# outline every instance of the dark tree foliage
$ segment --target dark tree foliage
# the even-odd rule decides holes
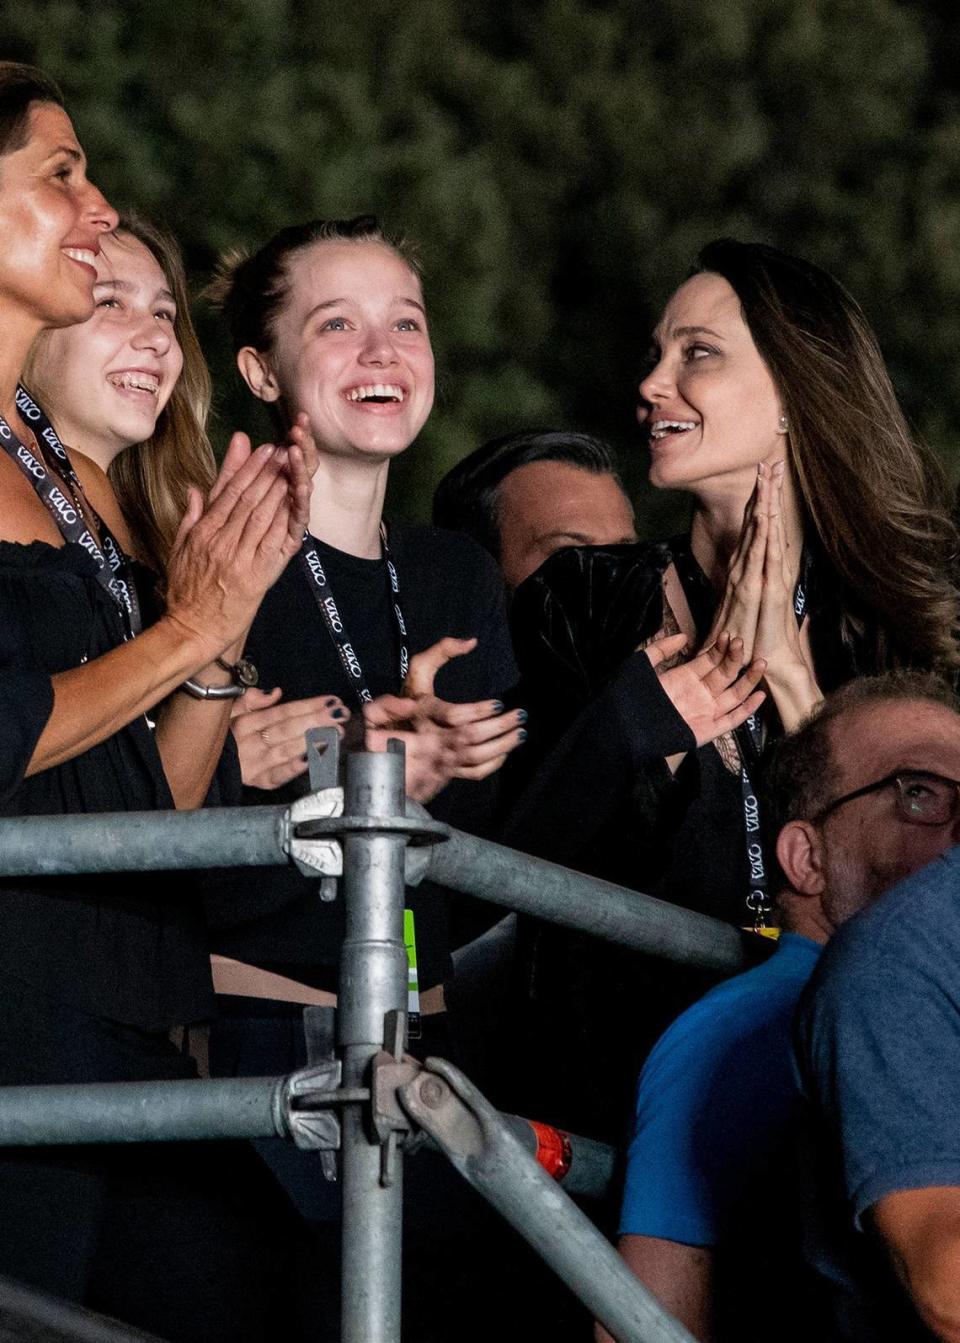
[[[704,241],[721,233],[766,240],[802,253],[834,270],[863,302],[880,336],[914,425],[953,463],[960,440],[960,18],[949,0],[730,0],[712,7],[695,0],[486,0],[364,0],[348,5],[312,0],[54,0],[8,0],[3,6],[4,55],[36,61],[62,82],[97,180],[114,200],[169,222],[182,241],[199,288],[222,247],[257,243],[280,225],[315,215],[375,212],[420,242],[442,383],[438,407],[423,437],[396,474],[394,511],[423,515],[442,470],[485,438],[525,424],[568,423],[609,436],[620,448],[650,528],[669,525],[675,505],[642,492],[643,466],[632,425],[634,388],[659,308]],[[219,438],[235,425],[262,428],[238,389],[217,321],[197,307],[219,390]]]

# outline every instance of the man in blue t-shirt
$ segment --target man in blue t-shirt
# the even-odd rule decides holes
[[[799,1240],[801,1191],[795,1183],[792,1140],[800,1102],[790,1047],[794,1008],[824,946],[836,929],[905,875],[940,854],[954,841],[952,825],[916,824],[908,814],[895,827],[863,824],[860,803],[887,793],[891,810],[903,781],[944,768],[944,741],[954,742],[953,778],[960,772],[960,719],[949,691],[927,677],[902,675],[853,682],[831,697],[798,731],[777,744],[765,772],[765,815],[781,873],[779,903],[784,931],[775,954],[762,965],[717,987],[680,1017],[658,1042],[641,1075],[622,1212],[620,1250],[625,1260],[665,1305],[701,1340],[820,1339],[821,1296],[803,1276]]]
[[[819,1124],[814,1145],[816,1188],[834,1190],[843,1219],[821,1206],[815,1265],[830,1288],[830,1339],[852,1343],[912,1343],[935,1338],[954,1343],[960,1339],[960,848],[954,848],[894,888],[836,939],[804,998],[796,1032],[804,1090],[814,1104]],[[905,805],[919,809],[922,824],[947,830],[960,842],[960,734],[955,732],[941,741],[936,773],[906,793]]]

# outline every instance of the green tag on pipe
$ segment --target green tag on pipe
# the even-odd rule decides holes
[[[404,940],[406,949],[408,966],[408,1039],[419,1039],[421,1034],[420,1019],[420,1000],[418,976],[414,913],[412,909],[406,908],[404,912]]]

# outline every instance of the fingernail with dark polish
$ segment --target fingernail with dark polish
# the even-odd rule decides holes
[[[524,709],[517,710],[517,719],[518,723],[522,724],[527,722],[529,717],[528,712]]]
[[[331,717],[337,721],[346,717],[344,710],[340,708],[332,709]]]
[[[335,696],[327,699],[324,703],[325,707],[329,708],[335,705],[337,702]]]
[[[526,730],[520,729],[518,733],[518,740],[522,743],[528,739],[528,734]]]
[[[491,701],[491,708],[493,713],[498,714],[504,712],[504,703],[498,700]]]

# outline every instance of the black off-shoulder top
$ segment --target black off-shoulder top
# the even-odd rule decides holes
[[[154,873],[0,879],[0,978],[10,994],[20,980],[94,1015],[148,1031],[210,1016],[212,1000],[205,930],[198,898],[183,874]],[[144,716],[80,756],[24,780],[22,774],[53,701],[49,677],[101,656],[123,641],[118,609],[96,581],[94,563],[79,545],[57,547],[39,541],[24,545],[0,541],[0,729],[5,737],[0,814],[19,816],[150,810],[174,806],[153,735]],[[152,574],[134,565],[146,623],[150,621]]]

